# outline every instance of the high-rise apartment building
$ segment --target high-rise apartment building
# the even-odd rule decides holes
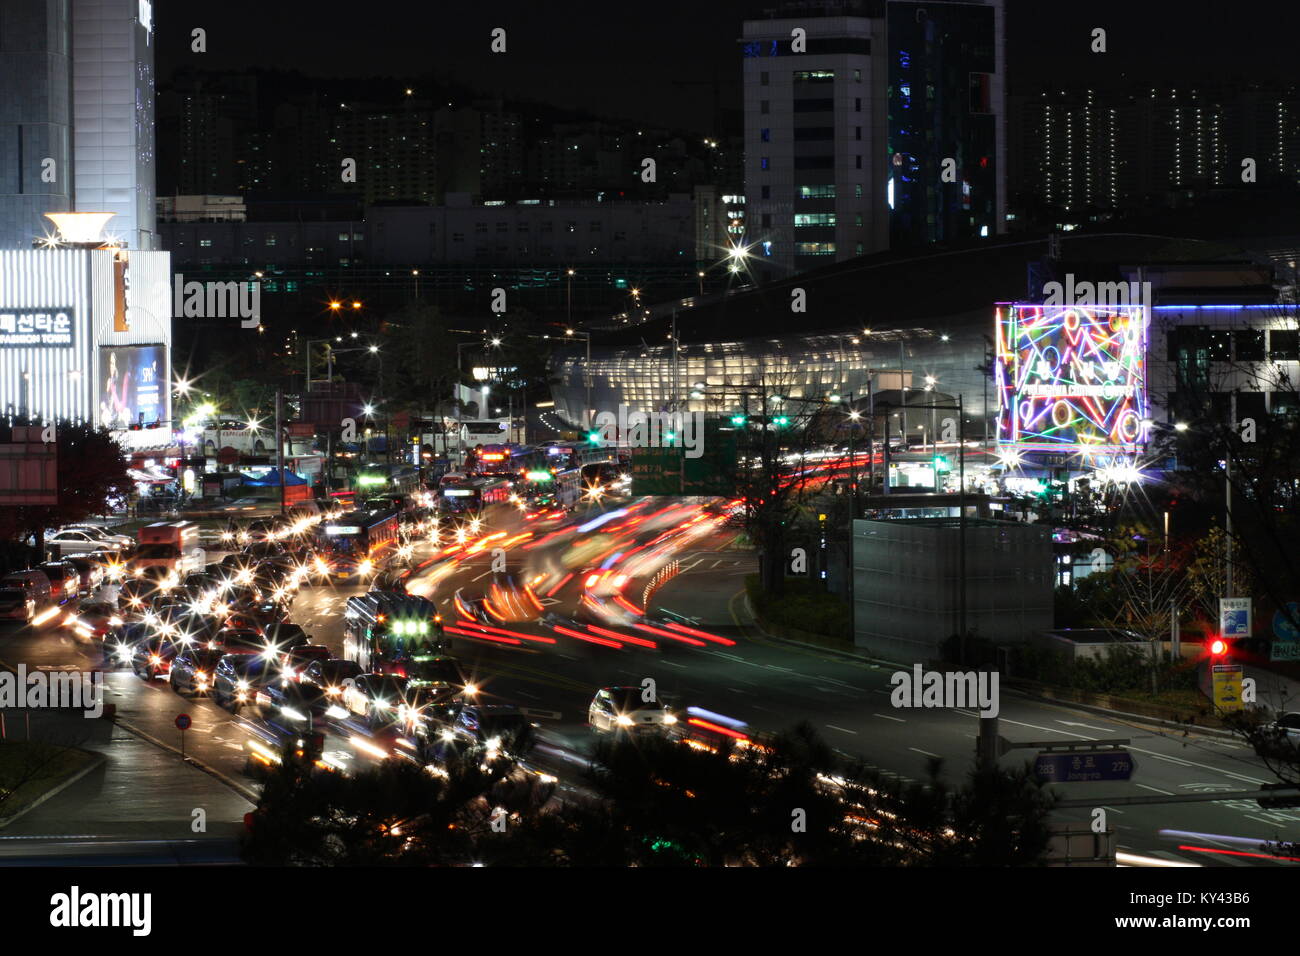
[[[992,235],[1005,230],[1003,0],[919,3],[896,0],[789,0],[744,23],[741,44],[744,69],[746,237],[754,255],[783,275],[892,247]]]

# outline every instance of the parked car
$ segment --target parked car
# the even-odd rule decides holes
[[[106,578],[106,570],[103,565],[89,556],[65,557],[64,562],[77,570],[80,576],[79,593],[84,594],[90,594],[97,590],[104,582]]]
[[[83,529],[75,528],[65,528],[45,538],[44,544],[46,548],[60,558],[76,555],[87,554],[103,548],[109,542]]]
[[[130,535],[115,533],[100,526],[86,523],[75,523],[66,526],[63,530],[75,530],[83,532],[95,539],[103,542],[102,547],[114,549],[128,549],[134,546],[135,542]]]
[[[26,623],[36,615],[36,603],[26,590],[20,587],[6,586],[0,588],[0,620],[14,620]]]
[[[54,603],[52,586],[49,578],[42,570],[28,569],[9,573],[0,580],[0,587],[21,589],[35,605],[37,614]]]

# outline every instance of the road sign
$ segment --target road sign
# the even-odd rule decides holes
[[[1300,641],[1274,641],[1270,647],[1270,661],[1300,661]]]
[[[1285,611],[1280,609],[1275,612],[1272,622],[1273,631],[1277,638],[1284,641],[1300,641],[1300,632],[1296,626],[1295,621],[1300,621],[1300,606],[1295,602],[1288,602]]]
[[[675,447],[648,448],[638,447],[632,449],[631,471],[632,483],[631,494],[635,496],[658,495],[681,495],[683,483],[683,458],[682,449]]]
[[[1221,598],[1219,602],[1220,612],[1220,628],[1221,636],[1226,639],[1247,638],[1251,636],[1251,598]]]
[[[190,716],[187,714],[180,714],[175,719],[175,726],[182,731],[189,729],[192,723]]]
[[[1046,782],[1066,783],[1111,780],[1129,780],[1136,763],[1127,751],[1115,749],[1098,751],[1080,751],[1064,753],[1040,753],[1035,760],[1034,774]]]
[[[1242,665],[1211,665],[1213,697],[1216,708],[1220,710],[1233,711],[1242,710],[1243,704],[1241,699],[1243,670]]]

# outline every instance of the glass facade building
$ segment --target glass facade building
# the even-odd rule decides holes
[[[0,249],[31,248],[33,240],[54,230],[43,213],[72,210],[72,69],[70,0],[7,0],[0,4],[0,112]]]

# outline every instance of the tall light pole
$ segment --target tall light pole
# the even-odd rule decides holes
[[[572,326],[572,283],[575,273],[575,269],[569,268],[566,275],[566,326]]]
[[[589,332],[575,332],[571,327],[565,330],[567,336],[580,336],[586,340],[586,359],[584,368],[585,398],[583,421],[584,432],[590,429],[591,414],[591,337]]]

